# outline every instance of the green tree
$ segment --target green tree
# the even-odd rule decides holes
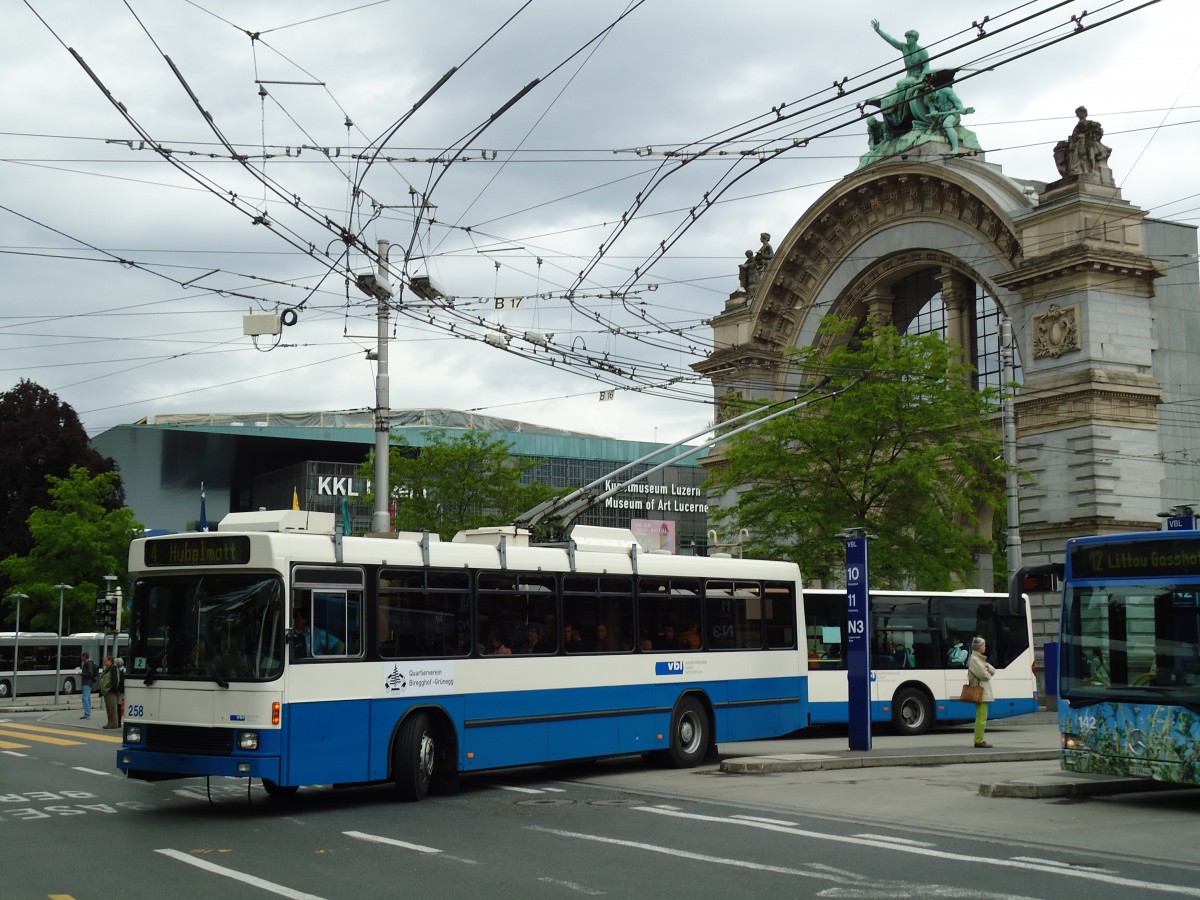
[[[64,627],[72,631],[94,630],[95,599],[106,591],[105,574],[116,574],[119,586],[127,584],[129,542],[142,533],[129,508],[110,508],[121,481],[114,471],[94,475],[82,466],[72,466],[67,477],[48,476],[49,507],[32,509],[27,522],[33,541],[32,549],[25,555],[13,554],[0,561],[0,570],[13,584],[12,591],[24,593],[31,599],[22,602],[22,629],[58,631],[59,592],[52,587],[58,582],[74,586],[64,593]]]
[[[536,462],[511,457],[511,444],[486,432],[468,430],[454,438],[442,429],[423,432],[424,445],[416,448],[401,437],[390,449],[389,484],[395,501],[394,528],[401,531],[429,531],[447,539],[463,529],[510,522],[518,514],[555,494],[554,489],[535,483],[523,483]],[[372,455],[360,470],[360,475],[372,477],[374,464]]]
[[[796,352],[801,364],[829,373],[829,387],[845,389],[840,394],[731,438],[725,451],[725,464],[715,469],[708,482],[710,489],[737,494],[737,504],[713,516],[724,532],[749,528],[755,555],[796,560],[806,579],[840,579],[844,565],[844,529],[863,526],[876,538],[870,545],[871,582],[879,587],[901,587],[911,583],[930,590],[951,588],[955,578],[968,579],[975,569],[974,556],[982,542],[976,528],[982,506],[999,507],[1004,493],[999,432],[990,420],[996,413],[995,394],[972,387],[969,369],[952,361],[951,349],[938,335],[906,336],[889,327],[868,327],[819,360],[812,349]],[[823,327],[846,333],[850,325],[830,319]]]
[[[49,501],[47,475],[66,477],[71,466],[83,466],[93,473],[115,471],[114,460],[102,456],[89,446],[88,437],[72,407],[64,403],[53,393],[31,381],[21,380],[15,387],[0,394],[0,559],[16,554],[28,553],[33,540],[26,525],[31,509],[46,506]],[[119,481],[108,502],[113,509],[123,505],[123,488]]]

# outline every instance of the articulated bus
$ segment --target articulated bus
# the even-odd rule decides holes
[[[1060,641],[1059,720],[1062,741],[1061,764],[1065,770],[1139,777],[1180,784],[1200,784],[1200,531],[1180,530],[1071,538],[1066,545]]]
[[[43,694],[71,695],[83,688],[79,671],[82,652],[86,650],[99,666],[104,650],[113,646],[113,636],[99,633],[79,633],[63,636],[61,642],[55,632],[22,632],[18,634],[13,632],[0,632],[0,701],[21,696]],[[125,635],[121,635],[121,649],[125,647]],[[20,664],[14,668],[14,654]],[[61,665],[58,657],[61,648]]]
[[[871,614],[871,705],[873,722],[890,722],[898,733],[917,735],[925,732],[934,724],[974,719],[975,705],[959,701],[973,635],[987,639],[988,659],[997,670],[992,682],[995,699],[989,706],[989,719],[1037,712],[1038,698],[1029,598],[977,591],[931,592],[871,590],[870,595]],[[812,724],[848,722],[848,689],[845,659],[847,610],[845,590],[806,590],[804,594],[804,616],[809,659],[809,707]]]
[[[142,538],[131,543],[129,571],[134,580],[120,769],[139,780],[218,775],[258,779],[271,796],[289,795],[303,785],[393,783],[402,799],[417,800],[431,790],[452,790],[459,773],[546,762],[644,753],[682,768],[697,765],[718,743],[790,734],[809,723],[800,573],[793,563],[643,553],[629,530],[576,526],[567,545],[531,545],[527,531],[512,526],[461,533],[452,542],[409,532],[386,537],[335,536],[331,514],[286,511],[229,514],[217,532]]]

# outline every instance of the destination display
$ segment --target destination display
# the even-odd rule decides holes
[[[1200,569],[1200,547],[1193,538],[1185,539],[1164,538],[1122,542],[1109,542],[1099,545],[1080,543],[1069,548],[1069,577],[1076,579],[1114,577],[1191,575]]]
[[[144,564],[149,567],[198,566],[211,565],[244,565],[250,563],[251,543],[249,536],[212,534],[203,536],[167,537],[147,541],[144,546]]]

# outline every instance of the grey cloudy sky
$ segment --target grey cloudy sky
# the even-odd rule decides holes
[[[1156,216],[1195,223],[1200,202],[1195,166],[1200,100],[1196,42],[1200,5],[1188,0],[1093,2],[788,2],[469,0],[289,0],[9,0],[0,41],[1,253],[0,388],[31,378],[75,407],[90,434],[155,414],[349,409],[374,406],[375,306],[346,277],[372,268],[377,240],[389,240],[395,281],[428,274],[454,303],[422,301],[406,289],[391,319],[391,406],[451,407],[635,440],[673,440],[699,430],[712,419],[711,389],[688,368],[711,349],[706,325],[737,285],[737,264],[765,230],[778,242],[811,203],[854,168],[867,143],[855,104],[896,79],[900,55],[870,30],[873,16],[894,36],[916,27],[939,67],[959,68],[959,96],[978,111],[966,119],[992,161],[1014,177],[1054,180],[1053,143],[1068,135],[1081,102],[1103,124],[1123,196]],[[247,312],[287,314],[279,340],[242,334]],[[414,113],[413,106],[453,67],[454,74]]]

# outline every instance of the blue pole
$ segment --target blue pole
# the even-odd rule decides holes
[[[848,715],[849,750],[872,750],[870,679],[871,675],[870,634],[869,561],[868,546],[870,537],[863,528],[854,528],[843,533],[846,543],[847,633]]]

